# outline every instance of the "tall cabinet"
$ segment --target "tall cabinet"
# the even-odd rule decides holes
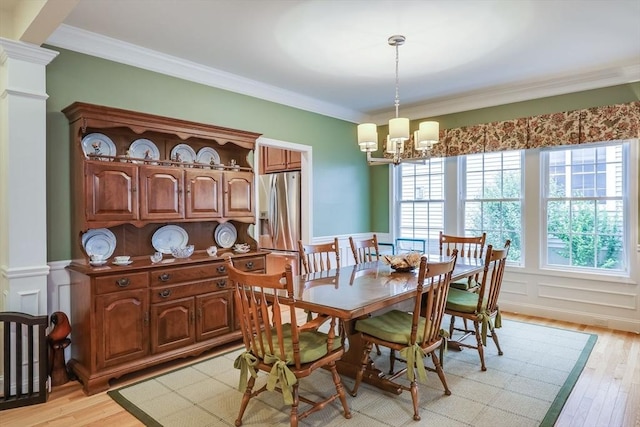
[[[226,258],[231,257],[235,266],[246,271],[265,272],[265,253],[257,249],[251,230],[255,223],[253,151],[259,134],[131,111],[82,103],[75,103],[62,110],[69,120],[72,158],[72,262],[69,268],[71,279],[72,352],[69,367],[82,383],[85,393],[91,394],[108,389],[110,380],[131,372],[178,358],[196,355],[220,345],[240,339],[241,335],[236,326],[231,287],[227,280]],[[149,258],[156,250],[153,239],[158,230],[169,225],[179,227],[188,237],[188,243],[196,247],[190,258],[174,258],[171,254],[165,255],[162,261],[154,263]],[[127,265],[115,265],[110,257],[102,266],[91,265],[83,237],[104,229],[115,238],[112,256],[129,255],[132,262]],[[223,226],[234,231],[233,242],[250,244],[249,253],[235,253],[228,239],[220,246],[216,231]],[[132,143],[145,140],[158,150],[158,156],[148,156],[132,149]],[[177,148],[196,153],[196,158],[179,158]],[[90,143],[94,140],[109,146],[94,150]],[[218,253],[211,257],[205,249],[218,245]]]

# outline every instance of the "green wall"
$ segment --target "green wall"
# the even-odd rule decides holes
[[[640,100],[640,82],[635,83],[538,99],[446,115],[430,118],[439,121],[441,129],[447,129],[532,116],[556,112],[569,111],[591,107],[631,102]],[[379,232],[389,232],[389,175],[392,169],[385,167],[376,167],[371,170],[371,198],[372,202],[371,217],[372,230]],[[412,121],[412,130],[417,124],[425,118]],[[382,127],[378,130],[381,135],[386,132]],[[640,215],[638,215],[638,223],[640,228]]]
[[[66,50],[48,47],[61,53],[47,68],[47,175],[48,261],[71,259],[70,212],[70,150],[68,122],[61,110],[72,103],[78,101],[138,111],[260,133],[265,137],[312,146],[313,160],[313,233],[314,237],[366,232],[371,229],[369,209],[369,169],[356,144],[356,125],[352,123],[160,74]]]

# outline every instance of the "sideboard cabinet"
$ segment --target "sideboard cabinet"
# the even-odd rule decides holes
[[[196,355],[220,345],[240,339],[224,258],[231,257],[238,268],[255,272],[265,272],[266,253],[258,249],[251,230],[256,221],[255,210],[253,153],[259,134],[142,113],[83,103],[74,103],[63,110],[69,121],[71,146],[72,196],[72,262],[68,268],[71,276],[71,299],[72,341],[69,367],[82,383],[85,393],[92,394],[109,388],[109,380],[134,371],[178,358]],[[167,225],[182,229],[196,249],[191,257],[182,260],[165,253],[163,261],[152,263],[150,257],[157,249],[153,239],[156,232]],[[97,229],[107,229],[114,241],[109,256],[130,255],[132,263],[124,266],[113,265],[110,258],[104,265],[92,266],[82,240],[88,232],[96,233]],[[250,244],[250,252],[242,254],[235,253],[230,244],[218,244],[217,228],[233,229],[233,242]],[[218,253],[210,256],[207,252],[209,246],[219,246]]]

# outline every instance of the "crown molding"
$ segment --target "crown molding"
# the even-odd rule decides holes
[[[356,123],[364,120],[367,116],[359,112],[259,82],[196,63],[165,54],[74,27],[63,24],[47,39],[47,44],[73,51],[163,74],[221,89],[230,91],[304,110]]]
[[[194,82],[304,110],[355,123],[372,122],[381,125],[386,124],[393,111],[387,111],[367,114],[298,94],[290,91],[199,64],[77,28],[62,24],[46,41],[50,45]],[[460,95],[435,99],[424,104],[403,107],[403,116],[412,120],[501,105],[640,81],[640,63],[632,63],[611,68],[564,76],[547,80],[497,86]]]
[[[402,115],[413,120],[501,105],[559,95],[635,82],[640,81],[640,62],[605,69],[540,81],[519,84],[495,86],[488,89],[470,92],[460,96],[444,97],[428,102],[428,104],[404,107]],[[379,125],[386,124],[393,111],[389,110],[383,113],[378,113],[370,116],[371,120]]]
[[[27,62],[47,66],[59,53],[30,43],[12,40],[0,37],[0,64],[4,64],[7,59],[15,59]]]

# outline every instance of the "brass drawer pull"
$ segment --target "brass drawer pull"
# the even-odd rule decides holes
[[[226,266],[222,265],[224,266],[221,266],[217,267],[217,271],[220,273],[225,273],[226,271]]]
[[[159,291],[159,296],[163,298],[166,298],[170,296],[171,295],[171,291],[170,289],[166,289],[160,292]]]
[[[254,263],[250,261],[248,262],[246,262],[245,265],[247,269],[253,269],[254,265]]]
[[[216,285],[217,285],[218,288],[224,288],[226,285],[226,281],[224,278],[223,280],[219,280]]]
[[[129,286],[130,284],[130,279],[128,278],[121,278],[116,280],[116,285],[121,288],[124,288]]]
[[[166,282],[170,280],[171,276],[171,275],[167,273],[164,273],[158,276],[158,277],[161,282]]]

